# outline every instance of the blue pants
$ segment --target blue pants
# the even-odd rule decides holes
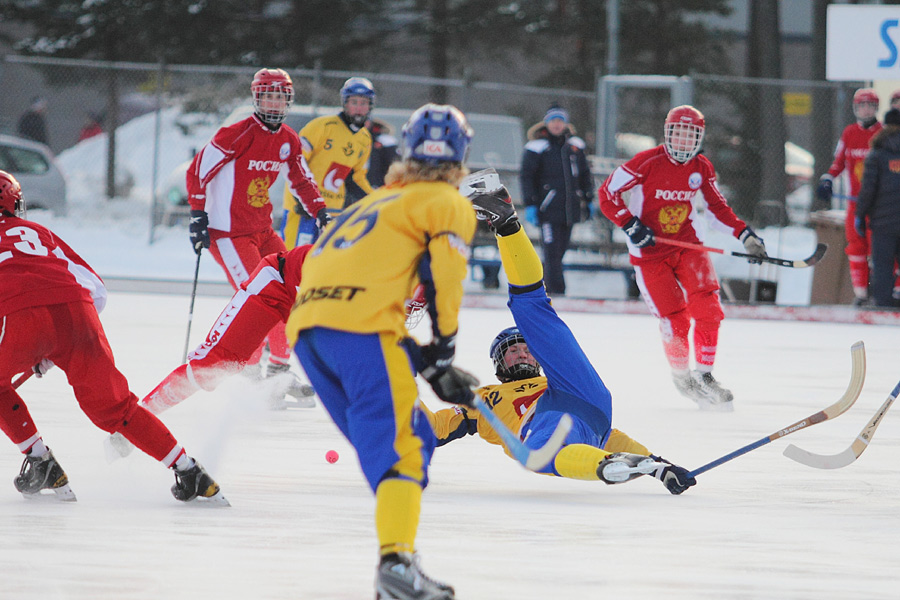
[[[414,481],[424,488],[428,480],[428,468],[436,442],[433,431],[419,406],[413,367],[401,339],[393,333],[369,334],[353,333],[318,327],[302,331],[294,348],[296,354],[319,397],[335,423],[356,450],[363,472],[373,492],[387,475]]]
[[[612,415],[611,394],[581,348],[571,331],[553,309],[542,285],[533,289],[510,286],[510,298],[508,304],[517,326],[526,340],[530,351],[540,364],[548,381],[547,391],[539,398],[534,417],[523,430],[526,445],[532,448],[541,447],[547,441],[565,412],[573,417],[573,427],[566,440],[566,444],[582,443],[601,448],[605,445],[611,429]],[[540,472],[557,474],[552,462]]]

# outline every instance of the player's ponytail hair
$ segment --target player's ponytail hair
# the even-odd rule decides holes
[[[446,162],[434,165],[413,159],[408,159],[392,163],[385,177],[385,185],[405,185],[418,182],[445,182],[457,188],[464,177],[469,174],[469,169],[465,165],[455,162]]]

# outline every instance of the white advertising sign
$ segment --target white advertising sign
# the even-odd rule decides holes
[[[827,9],[826,76],[828,80],[837,81],[900,80],[900,5],[843,5],[830,4]]]

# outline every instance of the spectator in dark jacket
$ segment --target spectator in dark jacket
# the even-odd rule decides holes
[[[47,106],[47,101],[42,97],[34,97],[28,110],[20,117],[17,128],[18,133],[23,137],[48,145],[49,143],[45,119],[45,114]]]
[[[871,150],[865,159],[862,183],[857,202],[855,226],[858,233],[864,237],[866,229],[870,229],[871,239],[872,277],[871,284],[874,303],[881,307],[900,306],[898,299],[892,296],[895,280],[895,266],[900,260],[900,109],[891,109],[885,114],[883,130],[877,133],[871,140]]]
[[[567,112],[555,104],[547,111],[542,122],[530,127],[521,166],[520,180],[523,199],[526,209],[526,220],[540,228],[543,251],[545,288],[549,294],[564,295],[566,290],[562,267],[563,257],[569,245],[573,225],[579,222],[583,211],[589,207],[595,189],[585,153],[585,143],[580,137],[576,137]]]

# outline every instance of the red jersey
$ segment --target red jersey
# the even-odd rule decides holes
[[[302,154],[301,144],[296,132],[283,123],[275,132],[253,115],[230,126],[221,128],[212,139],[194,158],[187,172],[186,178],[189,202],[192,209],[206,211],[209,216],[209,229],[227,233],[231,237],[264,231],[272,228],[272,206],[268,191],[280,173],[286,170],[289,187],[310,216],[315,216],[325,205]]]
[[[610,175],[598,192],[600,209],[615,225],[622,227],[635,215],[657,236],[695,243],[702,241],[693,222],[699,217],[694,210],[694,201],[700,191],[706,208],[706,218],[714,228],[737,237],[747,224],[736,216],[717,187],[715,171],[710,161],[701,154],[683,164],[672,160],[661,145],[636,155]],[[628,245],[633,263],[642,258],[657,258],[678,251],[677,247],[661,244],[637,249],[629,241]],[[625,200],[624,192],[630,192]]]
[[[846,170],[850,185],[850,201],[855,201],[861,186],[865,158],[870,148],[870,141],[874,135],[882,129],[882,125],[879,121],[869,128],[864,128],[856,121],[844,129],[836,147],[834,160],[827,174],[834,178]]]
[[[79,255],[48,229],[36,223],[16,217],[0,216],[0,310],[0,318],[24,308],[80,301],[93,302],[98,312],[105,306],[107,294],[101,279]]]
[[[301,267],[312,245],[303,245],[284,252],[268,255],[262,258],[258,266],[245,282],[239,286],[250,294],[258,296],[265,304],[277,310],[281,315],[281,320],[286,322],[296,298],[297,292],[301,279]]]

